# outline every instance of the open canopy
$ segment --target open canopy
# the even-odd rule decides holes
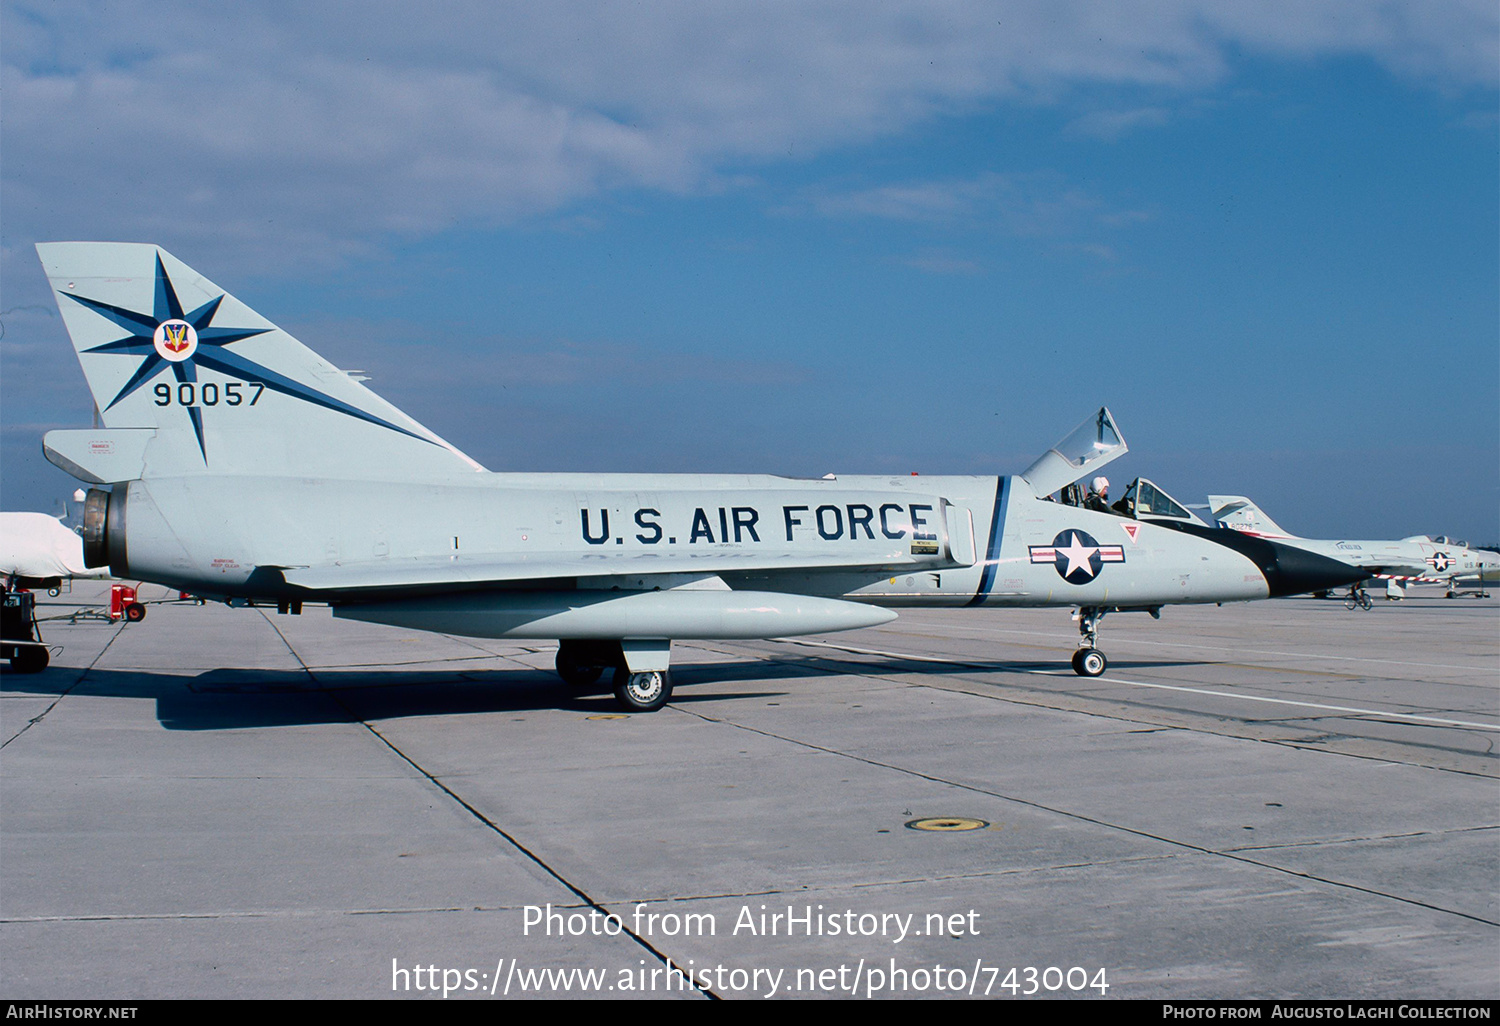
[[[1126,453],[1128,448],[1107,408],[1102,407],[1041,456],[1019,476],[1027,481],[1037,498],[1043,498],[1091,473]]]

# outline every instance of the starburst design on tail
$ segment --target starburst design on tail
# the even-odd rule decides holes
[[[380,418],[279,373],[226,347],[240,341],[271,332],[273,328],[242,328],[213,324],[224,297],[224,293],[187,313],[158,252],[156,257],[153,309],[149,312],[135,311],[63,291],[59,293],[108,319],[129,334],[110,342],[91,347],[81,352],[142,357],[140,364],[103,410],[110,409],[170,368],[177,384],[198,383],[198,368],[215,371],[231,378],[258,383],[267,389],[431,443],[428,438]],[[208,462],[204,436],[202,407],[190,404],[185,406],[204,462]]]

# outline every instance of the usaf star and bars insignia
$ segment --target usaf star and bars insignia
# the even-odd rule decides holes
[[[1097,577],[1105,563],[1124,563],[1126,559],[1123,547],[1119,545],[1101,545],[1088,533],[1073,528],[1060,532],[1049,546],[1029,545],[1030,560],[1032,564],[1052,563],[1061,577],[1071,584],[1080,585],[1089,583]]]

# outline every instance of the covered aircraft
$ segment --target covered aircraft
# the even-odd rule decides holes
[[[1098,622],[1107,612],[1256,599],[1336,586],[1363,576],[1341,563],[1230,531],[1083,510],[1047,497],[1127,451],[1111,415],[1103,408],[1019,476],[851,477],[808,480],[768,475],[493,474],[195,271],[154,245],[80,242],[37,246],[105,427],[47,433],[46,458],[89,484],[83,529],[86,563],[235,604],[265,603],[295,614],[305,602],[327,602],[338,617],[472,636],[560,640],[556,669],[567,682],[586,686],[613,668],[616,698],[628,709],[653,710],[668,700],[671,639],[762,638],[869,627],[894,618],[893,606],[1078,606],[1082,645],[1072,661],[1077,673],[1097,676],[1107,665],[1096,645]]]
[[[1251,501],[1243,496],[1209,495],[1209,506],[1218,524],[1250,536],[1292,546],[1350,564],[1388,582],[1387,594],[1395,598],[1401,597],[1407,584],[1421,581],[1446,584],[1450,598],[1461,585],[1472,582],[1475,587],[1492,580],[1500,569],[1500,553],[1472,548],[1444,537],[1415,536],[1392,541],[1306,539],[1291,534],[1280,527]]]
[[[90,568],[85,565],[81,537],[55,517],[44,513],[26,512],[0,512],[0,578],[7,586],[58,589],[64,580],[75,578],[97,578],[109,576],[107,568]]]

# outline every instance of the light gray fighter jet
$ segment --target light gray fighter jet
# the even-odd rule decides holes
[[[1209,495],[1209,505],[1216,523],[1250,536],[1292,546],[1350,564],[1386,581],[1388,598],[1401,598],[1407,584],[1422,582],[1446,584],[1450,598],[1466,583],[1481,588],[1500,572],[1500,554],[1487,550],[1469,548],[1465,543],[1444,537],[1414,536],[1399,540],[1322,540],[1297,537],[1282,529],[1250,500],[1242,496]]]
[[[895,618],[888,606],[1076,606],[1083,643],[1072,662],[1079,675],[1099,675],[1107,663],[1095,646],[1099,619],[1110,611],[1159,611],[1164,604],[1250,600],[1336,586],[1362,576],[1340,563],[1196,522],[1138,519],[1048,501],[1048,496],[1125,453],[1127,445],[1103,408],[1018,477],[862,477],[804,480],[770,475],[493,474],[217,286],[154,245],[80,242],[37,246],[105,426],[47,433],[46,458],[92,485],[85,508],[85,560],[92,566],[236,604],[265,603],[296,614],[305,602],[327,602],[336,616],[468,636],[560,640],[556,670],[570,683],[585,687],[613,668],[616,698],[629,710],[651,710],[668,700],[670,640],[778,637],[868,627]]]

